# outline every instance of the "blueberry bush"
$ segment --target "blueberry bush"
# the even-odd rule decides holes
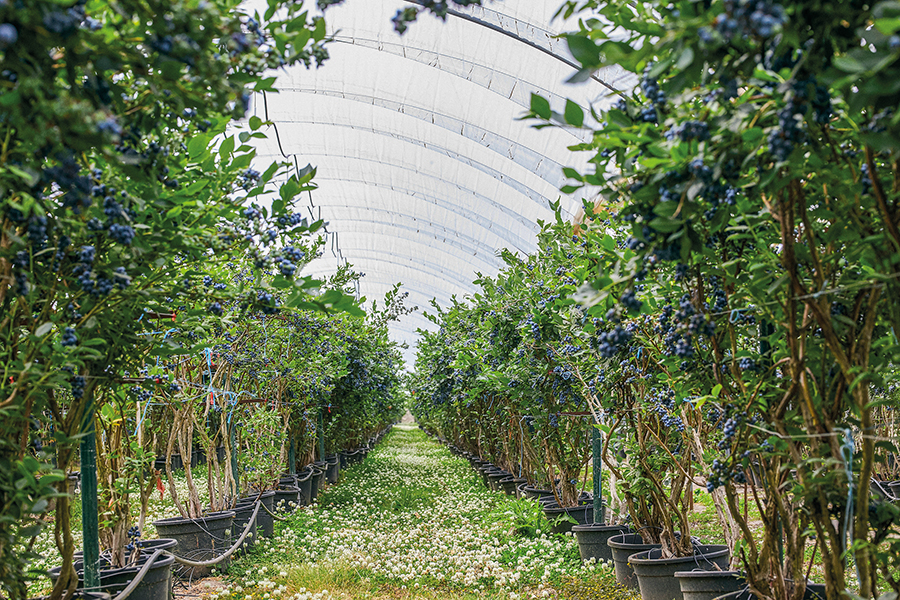
[[[577,83],[605,65],[617,64],[634,74],[635,88],[622,90],[606,110],[558,107],[534,95],[530,115],[539,125],[590,128],[592,140],[571,150],[591,154],[589,171],[566,169],[568,193],[586,192],[584,224],[562,224],[534,257],[508,257],[509,267],[495,280],[482,280],[479,295],[434,317],[442,327],[420,351],[418,409],[424,420],[450,438],[464,440],[489,424],[486,412],[476,401],[483,386],[521,385],[544,400],[543,414],[561,412],[559,395],[542,393],[535,381],[560,367],[599,420],[605,434],[604,459],[633,522],[659,529],[665,553],[678,556],[692,550],[673,533],[686,534],[689,485],[703,485],[713,495],[735,558],[759,598],[801,599],[811,550],[822,567],[829,600],[847,591],[867,599],[898,588],[896,550],[900,519],[897,507],[870,493],[870,480],[896,459],[895,437],[879,433],[892,430],[897,357],[900,168],[896,104],[900,55],[900,13],[895,2],[648,2],[620,6],[589,1],[564,3],[560,14],[580,16],[580,29],[564,36],[580,68],[571,78]],[[463,348],[508,341],[511,354],[472,365]],[[540,310],[526,310],[519,300],[525,293],[542,293]],[[761,533],[748,517],[747,502],[755,505],[762,521]],[[506,392],[500,410],[515,405]],[[517,412],[523,423],[535,410]],[[502,335],[517,330],[521,340]],[[542,354],[528,353],[540,343]]]

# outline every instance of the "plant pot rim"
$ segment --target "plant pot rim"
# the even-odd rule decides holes
[[[618,549],[630,549],[636,547],[660,547],[660,544],[656,543],[650,543],[643,541],[639,533],[630,532],[623,532],[623,533],[613,536],[606,542],[610,547]],[[625,536],[635,536],[641,541],[637,542],[625,542]]]
[[[101,575],[101,581],[103,577],[110,578],[118,575],[137,574],[142,568],[151,555],[142,553],[135,564],[121,567],[115,567],[109,564],[105,565],[101,563],[99,571]],[[174,563],[175,557],[171,554],[161,554],[150,569],[154,569],[168,566]],[[84,565],[83,560],[73,562],[73,565],[78,576],[83,575],[84,569]],[[63,566],[56,566],[48,570],[49,574],[58,576]]]
[[[229,519],[233,519],[236,513],[232,510],[223,510],[225,511],[220,511],[209,513],[197,518],[183,517],[174,517],[162,519],[153,522],[154,526],[161,524],[165,525],[187,523],[185,522],[212,521]]]
[[[719,571],[715,570],[706,570],[697,569],[689,571],[678,571],[673,574],[677,578],[700,578],[721,577],[728,576],[737,578],[742,577],[742,572],[736,570],[732,571],[728,570]]]
[[[142,552],[153,552],[160,549],[167,550],[175,547],[179,542],[173,538],[153,538],[155,539],[141,540],[140,548]]]
[[[238,499],[237,504],[245,503],[254,502],[259,499],[265,499],[270,497],[274,495],[274,490],[267,490],[260,494],[255,494],[248,496],[243,497]]]
[[[544,514],[560,514],[564,513],[585,511],[594,509],[592,504],[580,504],[575,506],[569,507],[549,506],[545,505],[543,508]]]
[[[576,532],[612,531],[617,530],[624,532],[626,532],[630,529],[628,525],[622,524],[614,525],[610,525],[602,523],[592,523],[594,524],[574,525],[573,526],[571,531]]]
[[[729,550],[726,545],[694,545],[694,554],[685,557],[657,558],[651,558],[649,554],[662,549],[658,548],[640,551],[629,557],[628,561],[633,565],[672,564],[685,563],[692,563],[697,564],[697,560],[707,560],[724,556],[728,556]],[[699,553],[696,551],[699,549],[706,549]]]
[[[554,491],[547,489],[534,487],[534,486],[530,484],[526,484],[524,490],[531,492],[545,492],[544,496],[545,495],[552,495]]]

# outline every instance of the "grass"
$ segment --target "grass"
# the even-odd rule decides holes
[[[615,586],[611,565],[582,563],[573,536],[548,535],[549,523],[535,503],[488,491],[479,476],[472,471],[467,462],[452,455],[413,426],[399,426],[395,429],[364,463],[343,471],[341,483],[326,490],[315,507],[300,509],[286,522],[277,524],[275,538],[259,543],[251,552],[234,563],[227,578],[228,587],[212,595],[212,600],[402,599],[425,599],[606,598],[628,600],[639,597]],[[591,596],[600,589],[603,595]]]

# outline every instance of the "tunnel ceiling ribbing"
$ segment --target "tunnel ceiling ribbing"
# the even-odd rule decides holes
[[[571,152],[567,147],[589,139],[588,132],[560,128],[537,130],[519,119],[529,107],[532,91],[550,99],[553,109],[561,112],[568,97],[584,107],[605,107],[615,99],[610,89],[626,89],[631,79],[615,66],[601,71],[592,79],[576,86],[563,83],[573,72],[572,59],[558,33],[574,28],[572,23],[550,22],[560,0],[505,0],[457,11],[443,23],[424,13],[402,38],[393,31],[390,19],[403,2],[399,0],[353,0],[329,9],[325,18],[334,41],[329,47],[330,59],[319,69],[292,68],[280,73],[276,85],[280,93],[254,97],[253,113],[275,124],[257,151],[261,162],[287,159],[299,169],[310,163],[317,168],[317,188],[308,198],[310,216],[328,221],[326,249],[303,273],[324,277],[346,260],[366,276],[360,280],[360,294],[379,301],[395,282],[402,282],[412,304],[426,309],[431,298],[446,306],[452,295],[462,296],[476,289],[472,281],[478,272],[493,276],[503,265],[496,252],[503,247],[522,254],[534,251],[539,220],[553,219],[550,203],[558,200],[567,217],[576,214],[586,191],[570,197],[558,191],[565,181],[561,168],[587,169],[588,154]],[[406,316],[391,329],[397,341],[415,342],[415,329],[431,325],[421,314]]]

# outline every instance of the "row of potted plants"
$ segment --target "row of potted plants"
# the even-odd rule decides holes
[[[303,463],[320,437],[325,447],[318,457],[361,446],[399,410],[393,394],[400,357],[387,335],[386,322],[404,312],[375,311],[366,321],[355,291],[356,273],[344,266],[327,279],[304,276],[301,269],[321,251],[323,221],[312,222],[301,214],[316,169],[286,163],[260,164],[253,144],[265,136],[266,124],[251,112],[252,95],[274,90],[268,70],[293,64],[318,65],[328,60],[325,21],[294,2],[273,1],[262,15],[228,2],[173,1],[157,8],[142,1],[73,3],[39,0],[0,7],[4,150],[0,155],[0,411],[0,496],[0,588],[5,596],[22,598],[43,574],[33,571],[32,539],[42,528],[51,527],[63,566],[50,597],[57,600],[77,588],[67,472],[81,470],[86,495],[93,496],[94,470],[75,463],[96,464],[100,497],[97,519],[89,518],[114,565],[124,564],[131,526],[129,496],[141,497],[137,527],[142,529],[148,495],[166,480],[176,509],[187,518],[203,512],[191,466],[207,473],[204,494],[215,510],[226,508],[243,492],[239,479],[256,480],[273,455]],[[293,444],[277,444],[238,456],[256,437],[248,429],[276,427],[245,402],[258,402],[276,413]],[[173,467],[184,467],[188,497],[175,497]],[[90,555],[97,553],[96,534],[84,537]]]
[[[170,598],[174,579],[197,580],[215,571],[224,572],[232,561],[230,557],[217,561],[233,547],[246,530],[245,540],[237,547],[237,551],[245,551],[254,545],[259,538],[271,538],[274,534],[275,516],[314,503],[318,494],[327,485],[338,484],[340,470],[363,461],[370,450],[388,432],[386,427],[375,434],[364,447],[344,451],[307,465],[294,474],[282,476],[277,483],[271,482],[269,487],[237,499],[228,510],[214,511],[208,510],[198,518],[177,517],[158,520],[153,523],[159,538],[143,540],[135,529],[131,531],[126,565],[114,565],[111,552],[107,550],[101,556],[100,593],[115,597],[128,587],[151,557],[159,550],[167,551],[152,566],[128,597],[133,600],[163,600]],[[80,553],[75,554],[75,567],[80,577],[83,572]],[[197,563],[215,563],[202,565],[180,564],[179,557]],[[51,578],[56,581],[62,568],[58,567],[50,571]]]
[[[843,560],[831,560],[862,544],[880,587],[897,587],[894,547],[900,539],[900,514],[889,485],[884,496],[870,495],[868,482],[874,473],[889,477],[898,452],[889,433],[897,427],[895,410],[874,411],[874,405],[897,407],[896,388],[869,384],[865,428],[849,387],[798,394],[789,371],[799,358],[786,328],[790,322],[750,279],[707,256],[689,265],[649,260],[629,247],[633,226],[612,211],[617,206],[587,207],[583,222],[573,224],[561,218],[543,227],[535,254],[523,257],[504,254],[508,266],[494,278],[481,277],[479,294],[442,310],[419,346],[413,387],[414,413],[422,425],[460,450],[485,459],[508,474],[526,478],[565,509],[577,508],[592,454],[591,430],[598,431],[608,523],[628,523],[645,544],[660,545],[659,558],[693,560],[697,553],[689,519],[698,493],[709,494],[734,568],[740,567],[754,596],[786,599],[803,597],[807,573],[816,565],[832,595],[845,591]],[[807,352],[814,350],[835,378],[835,348],[822,336],[804,337]],[[871,378],[891,382],[896,370],[880,356],[881,371]],[[637,263],[645,268],[633,278],[613,278],[611,274]],[[835,292],[832,301],[845,307],[855,292]],[[874,305],[871,323],[881,322],[889,305]],[[828,328],[847,325],[837,311]],[[873,509],[859,513],[859,493]],[[894,349],[889,328],[882,342]],[[737,308],[752,301],[754,310]],[[865,450],[874,437],[879,446]]]
[[[741,572],[730,570],[729,549],[724,545],[707,545],[692,539],[693,554],[688,557],[662,558],[660,544],[649,544],[627,524],[607,524],[604,518],[594,519],[590,495],[583,494],[582,506],[560,509],[551,490],[536,489],[525,477],[517,477],[468,452],[464,451],[432,433],[440,442],[446,444],[452,453],[467,459],[474,470],[482,476],[485,486],[495,491],[522,498],[532,499],[541,504],[545,515],[551,523],[551,533],[562,534],[570,531],[575,534],[582,560],[607,561],[614,565],[616,581],[624,587],[639,591],[643,600],[738,600],[748,596],[748,586]],[[824,596],[824,585],[808,583],[803,598],[807,600],[822,600]]]

